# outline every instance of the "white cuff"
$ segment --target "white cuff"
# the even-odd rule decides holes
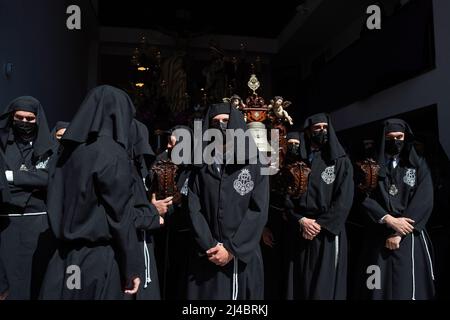
[[[14,178],[13,171],[9,170],[7,171],[5,171],[5,175],[8,182],[13,182],[14,180]]]
[[[301,229],[303,229],[303,221],[307,218],[305,217],[304,217],[299,220],[300,228]]]
[[[380,219],[378,223],[381,224],[385,224],[385,220],[388,215],[387,213],[386,215],[385,215]]]

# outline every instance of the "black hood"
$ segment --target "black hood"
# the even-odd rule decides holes
[[[288,133],[287,133],[286,137],[286,141],[293,139],[301,141],[300,140],[300,132],[296,131],[292,131]]]
[[[147,128],[145,124],[141,122],[136,119],[133,119],[132,124],[130,135],[130,155],[134,158],[141,156],[148,156],[154,159],[155,154],[149,142],[149,133]]]
[[[14,139],[14,134],[12,126],[13,120],[14,112],[19,110],[24,111],[33,112],[36,116],[37,131],[36,136],[33,142],[33,156],[37,158],[50,153],[52,149],[53,143],[44,110],[39,101],[33,97],[29,96],[23,96],[13,100],[7,107],[6,109],[0,117],[0,141],[2,149],[5,150],[8,139]]]
[[[52,131],[52,133],[53,133],[57,134],[55,133],[60,130],[65,128],[67,129],[69,127],[70,123],[68,122],[62,121],[58,121]]]
[[[135,162],[142,176],[146,178],[149,173],[149,169],[152,163],[155,159],[155,154],[149,142],[149,133],[146,125],[139,121],[134,118],[131,125],[129,150],[128,151],[130,156]]]
[[[135,115],[135,108],[129,96],[124,91],[108,85],[104,85],[95,88],[90,91],[74,117],[62,140],[63,144],[68,141],[78,143],[84,143],[97,137],[104,136],[110,137],[129,151],[130,135],[132,121]]]
[[[68,122],[62,121],[58,121],[53,129],[52,128],[51,135],[52,139],[56,142],[58,142],[58,140],[56,138],[56,133],[60,130],[65,128],[66,130],[69,127],[70,123]]]
[[[396,131],[400,131],[405,133],[405,137],[403,150],[400,154],[400,160],[407,163],[409,165],[414,167],[418,167],[420,163],[420,158],[417,153],[414,147],[414,136],[412,131],[410,127],[404,120],[398,119],[389,119],[384,121],[382,127],[381,139],[379,143],[378,160],[381,169],[380,172],[380,176],[384,176],[386,172],[385,161],[386,163],[385,144],[385,139],[386,133]]]
[[[247,129],[247,125],[244,119],[243,115],[238,109],[232,108],[230,103],[221,103],[217,104],[214,104],[210,106],[204,118],[203,123],[203,132],[210,128],[212,120],[216,115],[221,114],[229,114],[229,117],[227,129],[231,129],[236,130],[241,129],[245,133]],[[250,134],[248,134],[248,138],[246,138],[245,149],[245,163],[249,163],[249,154],[250,146],[255,150],[257,150],[256,144]],[[237,156],[237,144],[235,140],[234,147],[234,155]],[[206,146],[212,142],[204,142],[202,152]],[[236,164],[236,158],[235,161]]]
[[[320,113],[311,116],[306,119],[304,123],[303,130],[303,134],[301,134],[301,157],[305,160],[310,152],[310,143],[306,136],[305,131],[310,127],[315,124],[323,122],[328,124],[328,140],[327,144],[323,146],[322,152],[324,157],[329,161],[333,161],[339,158],[346,156],[346,152],[340,143],[337,137],[334,129],[332,125],[330,116],[324,113]]]

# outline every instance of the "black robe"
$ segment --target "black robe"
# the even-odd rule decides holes
[[[5,294],[7,291],[8,293],[9,285],[9,284],[6,273],[6,269],[5,268],[2,260],[0,257],[0,295]],[[0,238],[0,245],[1,243],[1,236]]]
[[[52,144],[43,109],[36,99],[29,97],[21,97],[12,102],[4,114],[0,117],[2,152],[5,169],[13,171],[13,182],[9,183],[11,199],[1,203],[0,210],[0,234],[1,238],[0,255],[9,283],[9,300],[25,300],[34,299],[38,297],[42,280],[49,260],[54,250],[54,239],[49,228],[46,204],[46,197],[48,178],[48,170],[49,158],[52,153]],[[36,114],[38,131],[32,144],[19,141],[14,135],[11,125],[14,110],[32,111]]]
[[[9,285],[8,280],[6,274],[6,270],[3,263],[1,256],[0,257],[0,295],[5,293],[9,290]],[[4,175],[0,175],[0,201],[3,202],[10,200],[10,195],[9,190],[8,183],[5,176]],[[4,172],[5,171],[3,157],[0,157],[0,172]],[[1,245],[1,231],[0,233],[0,247]]]
[[[419,300],[430,299],[434,297],[434,280],[432,256],[432,246],[425,229],[427,223],[433,208],[433,187],[430,171],[424,159],[418,156],[412,146],[406,140],[407,145],[399,160],[399,164],[395,169],[385,165],[384,152],[380,152],[379,162],[382,166],[377,188],[365,198],[362,205],[370,219],[366,229],[362,257],[362,263],[359,276],[361,292],[359,297],[364,298],[386,300]],[[406,217],[414,220],[414,233],[402,237],[399,250],[390,250],[385,247],[387,237],[396,232],[379,222],[388,213],[396,217]],[[373,265],[380,267],[380,281],[381,287],[370,290],[367,285],[367,280],[372,273],[367,274],[367,268]],[[407,140],[412,134],[407,124],[400,120],[407,128]],[[394,184],[397,189],[397,193],[389,191]],[[384,143],[382,143],[379,150],[384,150]],[[387,120],[393,122],[398,122],[398,120]]]
[[[161,299],[160,287],[158,273],[157,263],[155,257],[154,248],[155,246],[152,231],[160,228],[160,217],[155,207],[150,202],[145,187],[142,176],[134,169],[134,176],[133,193],[135,200],[134,223],[137,230],[137,234],[139,242],[139,252],[141,252],[144,258],[140,269],[141,279],[141,286],[139,291],[136,296],[137,300],[157,300]]]
[[[323,300],[346,299],[347,266],[347,244],[345,222],[351,207],[353,199],[353,170],[350,160],[346,157],[337,158],[333,163],[326,163],[318,151],[312,163],[307,192],[298,199],[287,198],[289,226],[288,237],[288,278],[287,299],[302,300],[306,299]],[[304,217],[315,220],[323,228],[319,235],[311,241],[303,238],[300,229],[299,220]],[[323,173],[330,168],[334,168],[334,177]]]
[[[48,198],[48,212],[52,229],[59,241],[58,249],[49,264],[41,293],[42,299],[124,299],[124,288],[131,288],[131,280],[140,276],[140,271],[143,264],[136,233],[135,220],[135,208],[133,166],[128,153],[130,140],[131,125],[135,110],[130,98],[121,90],[108,86],[102,86],[91,90],[75,116],[61,141],[64,148],[58,158],[55,168],[51,168],[50,174]],[[80,279],[79,287],[76,279]]]
[[[229,164],[221,166],[204,164],[193,171],[189,180],[188,203],[193,236],[196,244],[190,254],[187,294],[188,299],[216,300],[259,300],[264,298],[264,275],[263,264],[260,247],[260,241],[263,229],[267,221],[269,201],[269,177],[261,174],[262,165],[258,164]],[[240,129],[245,130],[246,126],[242,114],[228,104],[221,104],[210,107],[204,121],[204,129],[210,128],[209,122],[216,114],[229,113],[228,129]],[[217,266],[208,260],[206,252],[220,243],[236,257],[223,267]],[[245,159],[249,159],[250,155],[246,153]],[[250,139],[249,143],[255,143]]]
[[[133,120],[132,141],[133,146],[130,152],[134,162],[133,175],[134,180],[133,189],[133,193],[135,200],[134,223],[137,230],[137,234],[139,242],[139,251],[144,257],[143,261],[144,263],[141,267],[141,285],[136,297],[137,300],[161,300],[160,286],[158,275],[158,270],[154,250],[155,245],[152,232],[161,227],[159,214],[156,208],[150,203],[146,188],[144,179],[148,174],[146,159],[151,159],[154,155],[153,151],[149,143],[148,131],[145,125],[136,120]]]
[[[261,167],[257,165],[237,166],[226,166],[221,176],[213,167],[205,166],[192,174],[190,179],[189,202],[190,216],[196,245],[191,255],[187,293],[188,299],[206,299],[231,300],[233,291],[233,275],[237,273],[238,291],[238,300],[258,300],[264,298],[264,276],[263,263],[259,244],[264,226],[267,220],[269,189],[268,177],[260,174]],[[223,267],[216,266],[207,259],[206,251],[216,246],[219,242],[235,256],[235,260]],[[235,181],[245,180],[248,176],[253,183],[253,187],[240,193],[234,187]],[[234,272],[236,266],[239,271]]]
[[[288,254],[287,299],[300,300],[308,299],[317,300],[339,300],[346,299],[347,277],[347,243],[345,223],[352,205],[354,189],[352,164],[340,145],[331,125],[329,117],[324,115],[318,115],[319,119],[314,121],[328,123],[329,143],[320,151],[316,151],[312,160],[307,192],[298,198],[287,196],[286,201],[288,212],[289,227],[288,236]],[[321,232],[312,240],[307,240],[303,238],[299,222],[303,217],[314,219],[321,227]],[[308,161],[306,156],[308,143],[303,134],[301,138],[302,154],[302,160]],[[306,123],[310,121],[313,117],[308,119]],[[309,127],[310,123],[304,127]]]
[[[186,166],[179,166],[179,170],[177,174],[177,187],[181,194],[181,202],[170,207],[169,211],[165,219],[167,232],[166,249],[165,274],[164,278],[165,284],[165,299],[170,300],[183,300],[186,296],[186,288],[188,268],[189,251],[193,244],[192,237],[190,230],[188,200],[188,188],[189,178],[191,170]]]
[[[188,203],[188,183],[191,170],[190,165],[179,165],[177,170],[176,181],[177,188],[181,194],[181,199],[180,203],[170,206],[168,211],[164,217],[165,223],[164,227],[154,232],[155,250],[158,267],[162,284],[162,292],[164,300],[182,300],[186,298],[186,291],[187,275],[189,251],[193,244],[192,237],[190,230],[190,225]],[[156,161],[165,160],[169,160],[169,154],[167,150],[157,156]],[[148,185],[151,185],[152,176],[146,179]],[[179,126],[175,128],[180,128],[183,126]]]

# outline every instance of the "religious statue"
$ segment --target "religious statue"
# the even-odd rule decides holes
[[[269,111],[270,109],[274,115],[279,119],[286,121],[291,125],[293,125],[293,120],[289,115],[284,109],[288,107],[292,104],[290,101],[284,101],[284,98],[280,96],[276,96],[275,98],[271,100],[269,107]]]

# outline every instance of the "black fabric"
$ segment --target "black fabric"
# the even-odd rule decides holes
[[[232,107],[230,103],[222,103],[218,104],[214,104],[210,106],[203,120],[203,132],[211,128],[212,118],[218,114],[229,114],[227,129],[234,130],[239,130],[247,131],[247,126],[243,114],[238,110]],[[234,163],[242,164],[257,160],[257,155],[251,155],[249,151],[257,149],[254,139],[249,136],[246,140],[245,145],[245,150],[240,152],[236,151],[239,145],[236,141],[236,137],[234,140]],[[204,140],[201,151],[194,141],[194,152],[202,152],[209,142],[205,141]],[[226,141],[224,136],[224,143],[226,143],[224,153],[232,151],[226,149],[230,144],[228,133],[226,139]],[[244,155],[238,159],[237,158],[238,154]],[[225,162],[228,159],[224,159]],[[202,166],[203,164],[198,165]]]
[[[289,132],[286,137],[286,141],[287,140],[293,139],[301,141],[300,140],[300,133],[297,131],[292,131],[294,132]]]
[[[360,287],[360,297],[372,299],[418,299],[431,299],[434,295],[434,286],[432,276],[432,245],[428,238],[425,228],[433,208],[433,187],[431,174],[425,159],[418,157],[411,145],[412,132],[407,124],[401,120],[394,119],[385,121],[382,132],[382,142],[389,123],[402,123],[406,129],[405,147],[398,160],[398,164],[395,168],[385,164],[384,145],[380,149],[379,160],[384,172],[380,177],[376,189],[365,197],[362,203],[362,210],[371,219],[367,219],[364,241],[364,250],[362,254],[360,272],[358,280]],[[381,224],[380,220],[387,214],[396,217],[407,217],[415,221],[413,234],[402,237],[399,250],[390,250],[385,247],[387,237],[396,233],[385,224]],[[379,265],[381,272],[381,290],[368,290],[366,285],[367,275],[365,271],[369,265]],[[392,193],[392,186],[395,186],[396,191]]]
[[[328,132],[328,139],[327,144],[323,148],[323,157],[330,161],[335,160],[346,155],[346,153],[344,149],[340,143],[337,137],[334,129],[329,115],[322,113],[320,113],[307,118],[304,123],[304,130],[309,129],[313,125],[319,123],[327,123],[328,125],[327,134]],[[302,150],[303,148],[302,155],[307,156],[310,152],[310,142],[308,138],[301,143]],[[304,139],[306,134],[299,136]]]
[[[63,129],[67,129],[69,127],[70,123],[68,122],[62,121],[58,121],[55,126],[53,130],[54,133],[55,131],[55,133],[60,130]]]
[[[32,97],[26,96],[17,98],[10,103],[0,117],[0,141],[2,149],[5,151],[8,140],[15,140],[11,137],[14,135],[12,125],[14,112],[19,110],[31,112],[35,113],[36,117],[36,123],[38,127],[35,140],[33,142],[33,154],[35,158],[43,156],[52,150],[53,143],[48,126],[45,114],[43,108],[38,100]]]
[[[226,164],[218,171],[216,165],[205,165],[195,168],[189,179],[188,203],[192,232],[195,244],[191,249],[189,264],[187,295],[188,299],[217,299],[228,300],[232,298],[233,261],[222,267],[217,266],[208,260],[206,251],[214,247],[219,243],[223,243],[224,247],[233,254],[236,260],[238,270],[237,274],[239,287],[237,299],[264,299],[264,278],[263,263],[259,244],[263,229],[267,221],[269,202],[269,178],[261,174],[262,165],[258,164]],[[231,111],[227,129],[237,129],[246,130],[246,124],[242,114],[225,102],[218,107],[212,106],[205,117],[204,124],[205,129],[209,128],[209,120],[215,109],[225,108]]]
[[[421,159],[418,155],[414,147],[414,136],[412,131],[408,124],[404,121],[400,119],[391,119],[384,121],[382,130],[379,141],[378,162],[380,166],[380,170],[379,175],[383,177],[386,175],[386,158],[389,156],[386,152],[386,142],[385,137],[388,132],[392,132],[389,128],[397,127],[399,126],[404,128],[405,138],[404,142],[404,146],[400,155],[400,159],[405,162],[412,166],[417,166],[421,163]],[[394,129],[394,132],[399,129]]]
[[[142,257],[135,226],[135,209],[133,165],[128,152],[129,148],[131,127],[135,109],[128,95],[121,90],[108,86],[102,86],[92,90],[84,101],[62,140],[63,149],[50,173],[48,199],[48,212],[53,232],[60,241],[58,249],[51,262],[43,285],[42,298],[47,299],[59,298],[66,299],[110,299],[123,298],[123,289],[130,286],[132,279],[141,274]],[[64,269],[73,264],[79,266],[84,277],[82,290],[71,290],[65,286],[67,275]],[[101,273],[102,279],[97,278]]]
[[[161,297],[158,275],[158,270],[154,253],[155,247],[152,231],[160,228],[160,217],[156,208],[150,203],[148,194],[145,189],[144,179],[148,174],[148,165],[145,158],[154,158],[154,153],[149,143],[149,136],[147,127],[142,123],[135,119],[133,119],[130,139],[131,155],[134,162],[133,174],[134,178],[133,189],[133,193],[135,201],[134,220],[134,224],[136,228],[139,241],[139,250],[145,260],[145,255],[144,250],[148,250],[149,263],[146,267],[145,262],[141,266],[141,286],[136,297],[137,300],[159,300]],[[148,268],[149,278],[146,278],[146,268]]]
[[[156,157],[154,152],[149,142],[149,133],[147,127],[141,122],[133,118],[132,127],[130,132],[130,136],[131,142],[129,151],[131,156],[139,170],[140,174],[143,178],[147,177],[149,173],[149,169],[152,163]]]
[[[214,104],[209,108],[208,113],[208,119],[210,120],[216,116],[220,114],[230,114],[230,108],[231,104],[229,103],[222,103],[218,104]]]
[[[7,179],[5,174],[1,174],[0,177],[0,203],[6,202],[10,202],[11,196]],[[0,172],[4,173],[6,171],[4,154],[2,150],[0,150]]]
[[[354,188],[353,177],[353,167],[349,159],[345,154],[336,137],[330,121],[327,116],[321,114],[304,122],[307,127],[319,122],[328,122],[329,143],[330,147],[325,146],[320,150],[313,152],[307,148],[302,148],[302,158],[310,165],[311,171],[309,179],[307,192],[298,198],[287,196],[285,205],[287,210],[288,224],[287,241],[288,265],[286,298],[296,300],[311,299],[320,300],[345,299],[347,288],[347,244],[345,224],[352,205]],[[300,223],[301,218],[314,219],[321,227],[321,232],[312,240],[303,239]],[[301,134],[302,145],[309,142],[304,133]],[[309,160],[309,152],[312,152]]]
[[[263,263],[259,244],[263,229],[267,221],[269,192],[268,176],[262,176],[260,172],[261,166],[257,165],[227,165],[220,176],[212,166],[205,166],[191,174],[189,182],[189,211],[193,234],[196,245],[192,249],[189,264],[189,273],[187,293],[188,299],[215,299],[230,300],[232,295],[233,260],[224,267],[218,267],[207,259],[206,251],[216,246],[219,242],[236,257],[238,265],[239,291],[238,299],[264,299],[264,280]],[[253,183],[244,191],[238,188],[238,182],[244,179],[243,174]]]
[[[76,115],[73,119],[62,140],[67,141],[72,141],[78,143],[83,143],[88,141],[90,137],[100,137],[105,136],[109,137],[127,149],[129,145],[129,140],[131,128],[130,124],[135,114],[135,108],[130,98],[124,91],[110,86],[104,85],[91,90],[82,104]]]
[[[0,295],[3,294],[4,294],[8,291],[9,287],[8,278],[7,280],[6,270],[3,263],[1,256],[0,259]],[[1,236],[0,238],[0,247],[1,245]]]
[[[8,183],[10,199],[3,199],[0,208],[0,235],[1,239],[0,254],[9,281],[10,291],[9,299],[16,299],[23,300],[36,299],[40,289],[40,285],[50,256],[53,251],[53,238],[49,229],[47,215],[16,217],[10,217],[6,215],[30,213],[45,213],[47,209],[45,201],[47,193],[49,157],[52,153],[51,148],[51,139],[44,112],[39,102],[31,97],[21,97],[10,103],[5,112],[0,118],[0,130],[2,166],[2,180],[6,169],[13,172],[13,181]],[[33,142],[27,142],[15,136],[16,132],[13,128],[13,115],[16,110],[34,112],[36,116],[37,133]]]

